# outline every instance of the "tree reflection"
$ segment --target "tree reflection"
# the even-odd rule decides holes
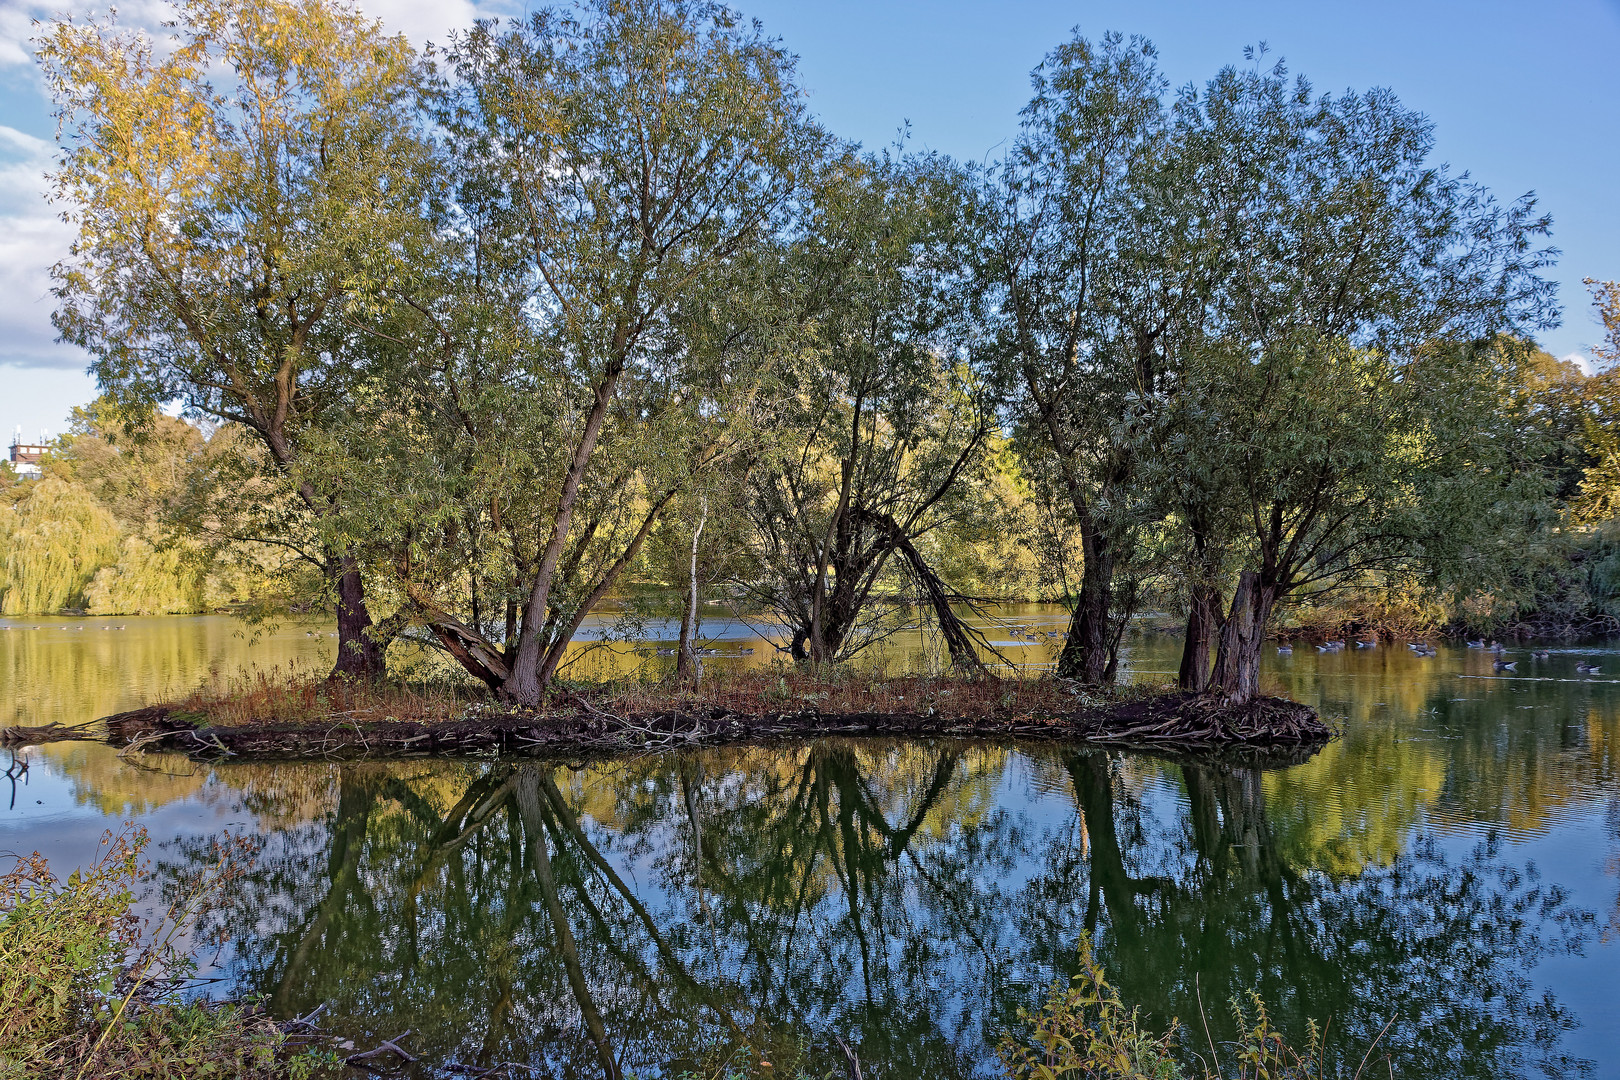
[[[1262,995],[1283,1031],[1302,1033],[1309,1018],[1329,1022],[1328,1043],[1338,1060],[1357,1060],[1390,1021],[1378,1052],[1390,1054],[1396,1074],[1457,1077],[1520,1075],[1533,1065],[1548,1076],[1579,1074],[1590,1066],[1559,1051],[1559,1040],[1579,1019],[1535,985],[1527,970],[1547,954],[1578,947],[1590,931],[1591,916],[1570,906],[1565,893],[1506,863],[1494,837],[1458,858],[1424,836],[1391,863],[1345,879],[1295,870],[1280,857],[1259,774],[1254,769],[1182,766],[1187,803],[1180,839],[1186,858],[1180,873],[1132,876],[1102,807],[1116,796],[1099,756],[1067,755],[1066,762],[1091,844],[1090,869],[1105,918],[1098,950],[1125,1000],[1139,1005],[1161,1025],[1176,1017],[1211,1023],[1216,1039],[1232,1037],[1224,1003],[1252,989]]]
[[[1538,957],[1580,944],[1593,922],[1556,891],[1508,865],[1494,842],[1460,854],[1424,840],[1386,864],[1339,876],[1290,865],[1273,826],[1262,775],[1252,768],[1183,765],[1174,791],[1138,760],[1065,749],[1026,757],[992,747],[827,741],[794,748],[717,750],[576,769],[542,762],[444,766],[342,765],[324,818],[276,833],[250,890],[217,916],[238,946],[238,975],[287,1015],[324,1003],[356,1042],[412,1028],[415,1049],[436,1067],[517,1061],[558,1077],[712,1075],[771,1059],[778,1071],[843,1069],[842,1038],[877,1077],[951,1077],[994,1074],[994,1038],[1071,963],[1078,934],[1089,929],[1122,994],[1159,1023],[1198,1016],[1200,995],[1218,1039],[1228,996],[1257,988],[1286,1032],[1303,1033],[1306,1016],[1329,1020],[1333,1047],[1356,1060],[1385,1023],[1397,1073],[1464,1077],[1579,1070],[1557,1047],[1576,1019],[1527,974]],[[1016,812],[1004,791],[1024,783],[1042,791]]]

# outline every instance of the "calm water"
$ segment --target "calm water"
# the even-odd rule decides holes
[[[265,846],[247,887],[210,917],[226,944],[206,957],[232,985],[265,994],[285,1014],[327,1003],[331,1024],[364,1046],[408,1028],[427,1077],[459,1065],[523,1062],[538,1076],[600,1076],[588,1029],[599,1027],[626,1070],[642,1076],[713,1075],[844,1069],[841,1037],[875,1079],[994,1075],[994,1039],[1073,965],[1077,940],[1089,930],[1122,994],[1158,1025],[1179,1016],[1204,1040],[1201,998],[1215,1039],[1231,1030],[1223,1002],[1254,988],[1291,1034],[1315,1016],[1352,1069],[1381,1028],[1398,1077],[1620,1076],[1620,682],[1573,673],[1582,656],[1620,673],[1620,651],[1600,646],[1521,661],[1518,677],[1493,678],[1488,655],[1457,648],[1425,661],[1398,647],[1267,660],[1274,687],[1320,706],[1345,734],[1306,764],[1265,773],[1066,748],[942,742],[827,741],[798,747],[738,748],[601,763],[200,764],[149,756],[137,768],[91,742],[28,748],[26,777],[0,789],[0,850],[41,850],[65,867],[91,858],[102,830],[133,818],[151,831],[160,879],[204,857],[208,839],[226,829],[258,833]],[[255,663],[321,665],[331,642],[292,627],[250,646],[225,619],[15,621],[0,636],[6,720],[77,722]],[[1131,643],[1129,669],[1143,676],[1174,670],[1178,643],[1151,635]],[[722,649],[749,647],[746,628],[715,624]],[[1057,613],[1027,608],[1013,621],[1034,627]],[[1023,659],[1045,660],[1044,647],[1019,645]]]

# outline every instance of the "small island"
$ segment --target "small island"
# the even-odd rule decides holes
[[[544,707],[532,708],[374,689],[316,692],[311,685],[248,701],[198,694],[179,704],[154,706],[106,717],[101,723],[110,742],[122,748],[178,751],[200,757],[340,759],[494,753],[549,756],[641,753],[743,742],[762,743],[831,736],[937,737],[1015,740],[1076,740],[1116,748],[1295,761],[1327,742],[1335,732],[1306,705],[1267,696],[1232,705],[1217,696],[1167,692],[1155,686],[1092,691],[1053,678],[970,680],[919,676],[828,680],[740,672],[693,691],[675,692],[639,684],[563,691]]]

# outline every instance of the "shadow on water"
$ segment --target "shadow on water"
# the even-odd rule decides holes
[[[1178,765],[1073,749],[830,741],[784,749],[730,748],[580,768],[544,763],[346,765],[332,768],[326,811],[275,833],[250,888],[212,916],[236,945],[236,976],[287,1016],[321,1005],[358,1045],[410,1029],[422,1072],[511,1061],[556,1076],[711,1076],[772,1061],[777,1075],[844,1069],[842,1038],[878,1078],[994,1075],[993,1044],[1057,975],[1071,973],[1079,934],[1089,931],[1122,995],[1158,1027],[1179,1016],[1202,1045],[1201,1000],[1214,1039],[1231,1034],[1227,999],[1257,989],[1284,1031],[1303,1036],[1307,1016],[1331,1021],[1328,1044],[1352,1064],[1393,1017],[1381,1044],[1399,1076],[1581,1075],[1560,1039],[1579,1019],[1534,979],[1537,960],[1579,948],[1596,933],[1593,917],[1510,860],[1492,837],[1458,855],[1421,836],[1396,855],[1343,874],[1291,861],[1290,822],[1272,819],[1266,775],[1245,766]],[[219,773],[245,790],[275,791],[243,765]]]

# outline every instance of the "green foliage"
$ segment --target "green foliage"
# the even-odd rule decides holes
[[[142,877],[142,854],[148,842],[144,829],[106,836],[98,861],[60,881],[39,854],[22,857],[0,881],[0,1077],[126,1077],[132,1080],[184,1080],[204,1076],[248,1078],[286,1075],[279,1031],[241,1006],[185,997],[178,988],[196,968],[175,944],[194,931],[200,909],[238,882],[253,849],[242,841],[216,843],[212,863],[181,880],[177,897],[157,926],[145,926],[132,909]]]
[[[1019,1013],[1030,1028],[1020,1036],[1005,1033],[996,1047],[1007,1077],[1012,1080],[1183,1080],[1308,1080],[1344,1074],[1329,1070],[1322,1050],[1322,1034],[1314,1023],[1310,1023],[1302,1049],[1292,1049],[1272,1024],[1266,1006],[1256,994],[1229,1003],[1238,1038],[1223,1046],[1209,1045],[1209,1055],[1177,1050],[1189,1033],[1175,1021],[1158,1037],[1142,1029],[1137,1010],[1126,1008],[1093,955],[1089,938],[1081,937],[1078,971],[1067,984],[1055,982],[1040,1014]],[[1367,1058],[1354,1074],[1359,1078]],[[1190,1069],[1183,1060],[1197,1062]]]
[[[8,504],[0,512],[0,590],[0,614],[53,612],[84,605],[86,592],[98,570],[119,560],[123,535],[117,520],[84,489],[51,476],[10,490]]]
[[[152,410],[130,417],[116,417],[104,401],[76,412],[73,429],[43,462],[44,478],[0,489],[0,614],[46,614],[74,608],[93,614],[166,614],[209,610],[273,591],[272,563],[226,532],[218,511],[223,501],[208,480],[244,448],[235,429],[219,429],[208,439],[196,426]]]

